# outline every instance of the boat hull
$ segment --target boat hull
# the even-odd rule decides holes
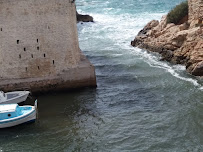
[[[28,91],[24,92],[13,92],[9,94],[21,93],[21,95],[17,96],[18,97],[8,99],[4,101],[1,101],[0,104],[16,104],[22,102],[26,100],[30,92]]]
[[[15,126],[26,123],[35,121],[36,119],[36,110],[35,108],[32,112],[27,115],[24,116],[19,118],[18,117],[15,119],[9,120],[11,119],[9,119],[5,121],[0,121],[0,128],[6,128]]]

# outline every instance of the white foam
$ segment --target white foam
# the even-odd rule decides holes
[[[199,89],[203,91],[203,87],[201,87],[203,86],[199,87]]]
[[[130,41],[134,39],[134,38],[137,34],[143,27],[145,25],[151,20],[154,19],[160,20],[164,13],[148,13],[138,15],[137,16],[133,16],[129,14],[116,15],[102,14],[89,14],[93,16],[96,23],[94,23],[81,30],[82,33],[89,32],[94,32],[96,38],[103,40],[104,38],[109,40],[112,41],[112,46],[105,46],[104,50],[112,50],[112,53],[110,53],[110,56],[114,57],[119,56],[121,56],[128,51],[128,53],[138,57],[149,64],[151,67],[160,68],[165,70],[175,77],[181,80],[189,82],[196,86],[202,90],[203,90],[203,88],[198,82],[195,78],[192,78],[185,76],[180,75],[180,73],[186,70],[184,66],[180,65],[176,65],[172,66],[165,62],[160,61],[160,56],[158,55],[154,55],[153,53],[149,53],[146,51],[136,48],[132,48],[130,45]],[[120,48],[120,51],[116,50],[115,47]],[[105,35],[102,35],[99,33],[103,31],[105,32],[101,33]],[[105,10],[107,10],[108,11],[112,9],[111,8]],[[126,52],[121,52],[124,50]]]
[[[178,73],[185,70],[185,66],[179,65],[173,65],[175,66],[168,65],[168,63],[158,60],[160,59],[159,57],[147,52],[147,51],[142,50],[137,48],[135,48],[136,55],[137,53],[143,60],[144,61],[148,63],[151,67],[160,68],[165,70],[175,77],[184,81],[190,82],[191,83],[196,86],[200,89],[203,90],[203,87],[199,84],[197,80],[192,78],[182,76]]]

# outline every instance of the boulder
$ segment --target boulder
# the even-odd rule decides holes
[[[80,14],[76,11],[77,22],[93,22],[93,17],[89,15],[84,15]]]
[[[159,23],[159,21],[157,20],[153,20],[147,24],[138,34],[138,36],[145,35],[146,35],[148,31],[152,29],[152,28],[157,26]]]
[[[191,72],[193,75],[198,76],[203,76],[203,61],[202,61],[198,63],[197,64]]]

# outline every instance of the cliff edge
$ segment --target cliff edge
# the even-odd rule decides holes
[[[171,23],[167,23],[167,15],[163,16],[160,21],[154,20],[150,22],[142,29],[131,43],[131,45],[137,47],[146,49],[150,51],[157,52],[161,54],[163,58],[161,59],[177,64],[182,64],[186,66],[187,71],[193,75],[198,76],[203,76],[203,0],[188,0],[189,11],[188,16],[184,16],[178,24]]]

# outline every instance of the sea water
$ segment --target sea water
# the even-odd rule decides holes
[[[98,87],[95,89],[88,88],[72,92],[49,94],[38,97],[39,105],[39,118],[37,122],[33,124],[20,126],[13,128],[4,130],[0,130],[0,151],[28,151],[45,152],[43,151],[88,152],[92,151],[99,152],[195,152],[199,152],[203,151],[203,92],[203,84],[201,79],[190,75],[186,71],[184,65],[174,65],[164,61],[160,61],[161,57],[157,54],[140,49],[132,47],[130,43],[136,35],[147,23],[153,19],[160,20],[163,15],[167,14],[169,10],[182,1],[182,0],[91,0],[80,0],[76,1],[78,13],[88,14],[94,17],[94,23],[78,23],[78,30],[80,47],[83,52],[95,67]]]

